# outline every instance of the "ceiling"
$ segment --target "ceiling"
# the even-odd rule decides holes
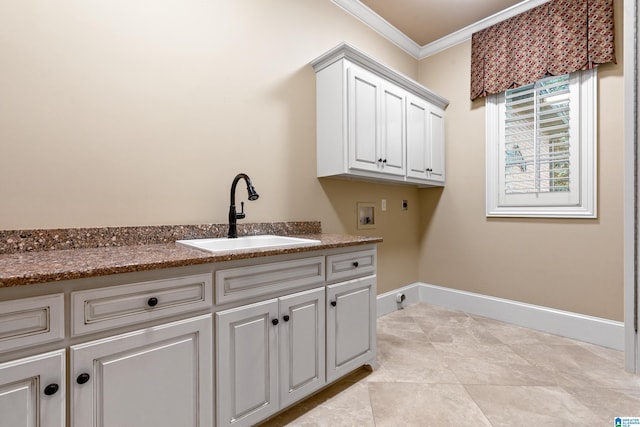
[[[384,0],[359,0],[363,4],[415,42],[421,47],[468,26],[522,2],[521,0]]]

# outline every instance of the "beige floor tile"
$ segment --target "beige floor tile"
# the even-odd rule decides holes
[[[443,322],[439,322],[438,318],[420,317],[415,318],[418,325],[419,325],[430,342],[474,344],[474,343],[493,344],[503,344],[500,340],[493,335],[477,321],[468,316],[462,317],[455,317],[451,316],[446,318]]]
[[[483,317],[471,316],[474,319],[492,335],[506,345],[529,344],[567,344],[567,338],[514,325]]]
[[[345,381],[341,381],[326,389],[277,416],[259,426],[263,427],[290,426],[316,426],[320,427],[347,426],[375,426],[371,407],[368,387],[366,381],[359,381],[367,376],[361,374],[367,371],[359,371],[357,382],[350,382],[356,378],[352,377]]]
[[[640,416],[640,375],[631,375],[624,371],[624,356],[621,352],[427,304],[416,304],[377,319],[379,368],[373,372],[363,369],[357,371],[266,422],[262,426],[445,426],[449,425],[464,426],[611,426],[614,416]]]
[[[492,426],[466,391],[463,386],[446,384],[386,383],[369,382],[369,389],[376,427],[397,426],[409,427],[416,426]]]
[[[554,373],[544,367],[535,366],[503,344],[493,345],[480,344],[470,345],[466,344],[432,343],[437,351],[442,354],[447,365],[451,369],[462,384],[524,385],[556,385]]]
[[[428,342],[428,338],[424,333],[422,329],[413,319],[408,317],[388,319],[384,317],[377,322],[377,328],[378,340],[382,340],[386,337],[393,338],[411,340],[416,340]]]
[[[587,349],[587,350],[608,361],[614,366],[624,366],[625,360],[624,352],[588,343],[583,342],[575,341],[576,344]]]
[[[520,427],[567,426],[595,426],[597,415],[571,395],[560,387],[512,386],[488,386],[473,385],[465,387],[494,427],[509,427],[516,426]]]
[[[387,382],[409,382],[430,384],[437,383],[459,383],[458,379],[447,365],[442,355],[430,343],[422,341],[408,341],[400,340],[394,337],[382,337],[378,343],[378,368],[368,377],[368,381]]]
[[[584,387],[623,388],[636,389],[640,388],[640,376],[630,374],[624,371],[623,364],[614,363],[610,360],[595,353],[582,345],[571,343],[564,345],[520,345],[510,346],[513,350],[536,366],[548,368],[555,372],[559,385],[569,387]]]
[[[567,392],[588,408],[592,410],[596,417],[594,425],[613,425],[614,418],[627,416],[640,417],[640,390],[624,390],[597,388],[585,388],[567,388]]]

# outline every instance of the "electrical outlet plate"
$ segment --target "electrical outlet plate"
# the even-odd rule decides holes
[[[375,211],[375,203],[363,202],[357,202],[358,222],[358,229],[374,229],[375,227],[376,216]]]

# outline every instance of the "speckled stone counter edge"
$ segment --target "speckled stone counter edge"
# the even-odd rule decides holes
[[[174,225],[119,227],[51,229],[15,230],[0,230],[0,254],[71,249],[79,249],[109,247],[119,247],[150,244],[171,243],[181,239],[191,239],[225,237],[228,230],[228,224],[201,224],[199,225]],[[321,234],[321,223],[316,221],[306,221],[303,222],[243,223],[238,224],[238,232],[239,236],[262,234],[284,235]]]

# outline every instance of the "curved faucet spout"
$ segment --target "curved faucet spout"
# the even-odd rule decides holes
[[[242,203],[241,213],[237,213],[235,203],[235,197],[236,187],[240,179],[244,179],[247,185],[248,200],[252,201],[257,200],[259,196],[254,187],[248,175],[244,173],[237,174],[232,183],[230,197],[229,222],[229,227],[228,238],[237,238],[237,219],[241,219],[245,218],[244,207],[244,203]]]

